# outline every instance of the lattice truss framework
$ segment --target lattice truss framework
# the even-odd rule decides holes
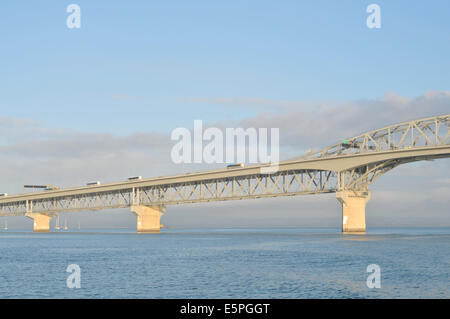
[[[1,215],[21,215],[27,212],[68,212],[73,211],[128,207],[132,205],[158,205],[181,204],[199,202],[220,201],[306,194],[328,193],[337,191],[337,173],[331,171],[315,170],[316,171],[306,170],[302,171],[286,171],[268,175],[259,174],[246,176],[185,183],[160,185],[138,188],[132,188],[119,191],[60,197],[56,197],[49,199],[26,201],[10,204],[0,204]]]
[[[444,115],[420,120],[416,120],[391,126],[368,132],[358,136],[344,140],[339,143],[316,152],[315,151],[298,158],[304,159],[323,158],[337,157],[344,155],[386,151],[406,149],[450,144],[450,115]]]

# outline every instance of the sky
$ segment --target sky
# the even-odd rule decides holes
[[[0,3],[0,192],[15,193],[24,192],[22,185],[30,183],[49,183],[64,187],[82,185],[91,180],[118,181],[132,175],[150,177],[213,168],[218,165],[178,165],[171,162],[170,150],[173,145],[169,134],[177,127],[191,128],[197,118],[214,127],[279,127],[282,158],[299,156],[308,149],[320,149],[347,137],[395,123],[423,117],[450,113],[450,3],[446,1],[155,1],[47,1],[36,2],[14,1]],[[450,159],[405,165],[388,173],[371,186],[373,193],[367,212],[368,226],[449,226]],[[162,221],[172,227],[328,226],[340,228],[340,208],[333,194],[262,200],[169,207]],[[71,222],[81,220],[86,226],[99,227],[135,226],[134,216],[124,209],[99,213],[82,213],[67,215]],[[68,29],[66,7],[73,2],[81,7],[81,29]],[[369,29],[366,24],[368,4],[377,3],[381,9],[381,29]],[[7,219],[10,227],[30,227],[32,221],[19,217]]]

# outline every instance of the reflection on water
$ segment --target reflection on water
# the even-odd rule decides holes
[[[344,235],[335,229],[166,229],[159,234],[139,235],[133,230],[102,230],[63,232],[44,234],[35,234],[28,232],[0,231],[0,298],[223,298],[449,298],[450,228],[422,229],[406,229],[371,229],[366,235]],[[369,289],[366,285],[366,268],[370,263],[381,266],[381,289]],[[81,289],[67,289],[66,284],[67,274],[66,269],[69,264],[78,264],[81,269]]]

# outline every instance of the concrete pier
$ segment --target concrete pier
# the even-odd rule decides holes
[[[165,213],[165,207],[159,206],[152,206],[132,205],[131,210],[137,217],[137,233],[159,233],[161,226],[160,220],[161,216]]]
[[[33,231],[36,232],[49,232],[50,230],[50,220],[54,217],[53,215],[37,213],[26,213],[26,215],[25,216],[30,218],[33,219]]]
[[[365,233],[366,229],[365,212],[366,205],[370,197],[370,191],[350,191],[346,190],[344,191],[340,191],[336,193],[336,197],[342,205],[342,233]]]

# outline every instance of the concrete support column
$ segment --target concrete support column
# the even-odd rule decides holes
[[[366,204],[370,198],[370,191],[352,191],[344,190],[336,193],[336,197],[342,205],[342,233],[365,233],[366,230],[365,213]]]
[[[33,231],[36,232],[49,232],[50,230],[50,221],[53,216],[47,215],[48,214],[34,213],[26,213],[25,216],[30,218],[33,219]]]
[[[161,225],[160,220],[161,216],[165,213],[165,207],[159,206],[152,206],[132,205],[131,210],[137,217],[137,233],[156,233],[160,232]]]

